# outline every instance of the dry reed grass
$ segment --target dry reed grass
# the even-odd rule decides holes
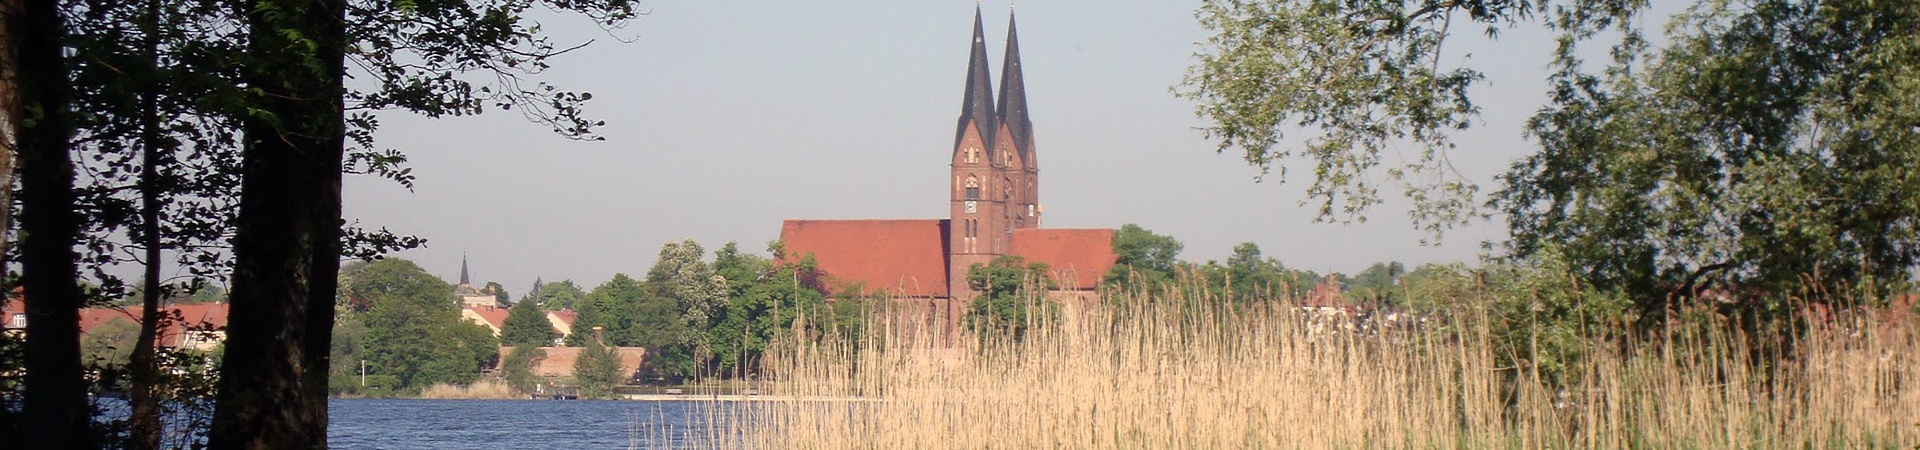
[[[496,379],[482,379],[469,385],[463,386],[442,383],[433,385],[426,388],[420,393],[420,398],[427,399],[459,399],[463,400],[484,399],[516,399],[525,397],[515,394],[506,383]]]
[[[1594,341],[1572,387],[1552,390],[1526,367],[1498,367],[1489,319],[1469,313],[1419,326],[1370,326],[1303,308],[1280,307],[1239,313],[1209,308],[1196,302],[1122,311],[1099,305],[1067,311],[1058,322],[1039,325],[1021,342],[967,340],[963,345],[944,345],[932,330],[891,323],[875,323],[885,337],[858,345],[808,345],[768,356],[772,391],[787,396],[857,396],[875,401],[845,402],[800,401],[721,405],[688,426],[705,432],[692,445],[713,448],[799,449],[1254,448],[1783,448],[1915,448],[1920,436],[1920,348],[1910,324],[1887,334],[1870,327],[1828,327],[1809,332],[1769,374],[1725,325],[1707,326],[1651,345]]]

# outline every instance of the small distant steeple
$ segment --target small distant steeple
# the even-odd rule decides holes
[[[468,267],[467,255],[463,251],[461,271],[460,269],[459,285],[471,286]]]
[[[994,156],[993,135],[997,131],[995,120],[996,115],[985,41],[982,14],[977,5],[970,55],[962,113],[958,121],[955,144],[956,152],[970,122],[978,129],[989,158]]]

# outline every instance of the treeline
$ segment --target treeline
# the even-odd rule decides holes
[[[487,326],[463,319],[451,285],[408,260],[389,258],[347,264],[339,275],[341,289],[336,308],[329,372],[329,391],[338,394],[374,396],[412,395],[433,384],[467,385],[477,380],[482,370],[496,363],[499,342]]]
[[[658,382],[705,376],[735,377],[756,374],[761,354],[778,339],[794,332],[796,323],[815,334],[857,335],[867,302],[851,295],[831,302],[818,283],[820,276],[809,257],[776,264],[782,251],[777,243],[768,248],[769,257],[741,251],[735,243],[728,243],[708,257],[706,250],[692,239],[664,244],[653,267],[639,280],[621,272],[586,293],[569,281],[545,283],[515,306],[531,303],[545,309],[573,309],[578,315],[566,345],[583,346],[595,327],[601,327],[607,346],[644,347],[648,352],[640,375],[645,381]],[[503,328],[503,335],[544,336],[540,332],[521,331],[532,321],[524,321],[521,327]]]
[[[1185,245],[1173,237],[1159,234],[1135,224],[1126,224],[1115,233],[1113,244],[1117,258],[1115,266],[1104,276],[1104,287],[1109,290],[1150,292],[1173,291],[1180,294],[1221,298],[1239,304],[1285,301],[1337,301],[1344,304],[1391,307],[1419,307],[1423,300],[1407,294],[1442,274],[1456,274],[1468,269],[1464,264],[1427,264],[1410,270],[1398,261],[1377,262],[1355,274],[1335,272],[1322,274],[1315,271],[1290,267],[1275,258],[1266,256],[1256,243],[1248,242],[1238,243],[1225,261],[1196,262],[1178,259]]]
[[[329,389],[335,394],[375,396],[412,395],[434,384],[467,385],[477,380],[484,369],[498,366],[516,387],[524,388],[533,350],[516,350],[500,362],[499,347],[538,347],[560,345],[578,347],[639,347],[647,349],[638,381],[672,383],[696,377],[735,377],[757,375],[761,356],[770,346],[801,331],[813,336],[857,336],[868,301],[853,296],[831,300],[817,285],[818,274],[809,258],[778,264],[774,258],[740,251],[732,242],[710,255],[695,241],[665,243],[654,266],[641,279],[622,273],[585,292],[571,280],[541,282],[511,305],[498,339],[485,326],[463,319],[451,285],[407,260],[392,258],[348,264],[340,274],[341,292],[334,331]],[[548,311],[573,310],[572,334],[562,339],[546,317]],[[606,378],[610,362],[590,360],[594,377]],[[628,381],[624,378],[587,383],[599,386]],[[777,244],[768,253],[779,255]],[[597,326],[601,341],[594,340]]]

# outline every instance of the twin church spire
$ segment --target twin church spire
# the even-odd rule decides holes
[[[1016,32],[1010,15],[1005,57],[997,96],[991,79],[982,13],[976,8],[964,98],[953,149],[951,208],[948,245],[952,256],[950,280],[964,280],[964,272],[971,264],[989,262],[993,256],[1009,254],[1015,230],[1037,228],[1042,217],[1038,197],[1038,171]]]
[[[1000,151],[1014,151],[1029,168],[1032,164],[1032,125],[1028,115],[1023,76],[1020,61],[1015,20],[1010,12],[1006,47],[997,105],[990,75],[982,12],[977,7],[974,25],[963,106],[956,134],[956,147],[964,140],[970,124],[979,132],[988,157],[998,161]],[[1009,141],[1015,148],[999,149],[1001,141]],[[1008,133],[1007,139],[998,139],[1003,125]]]

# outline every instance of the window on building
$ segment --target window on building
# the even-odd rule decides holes
[[[978,180],[975,178],[969,177],[965,184],[965,200],[978,200],[980,195],[980,188]]]
[[[26,325],[26,315],[23,313],[14,313],[11,318],[11,327],[18,328],[24,328]]]

